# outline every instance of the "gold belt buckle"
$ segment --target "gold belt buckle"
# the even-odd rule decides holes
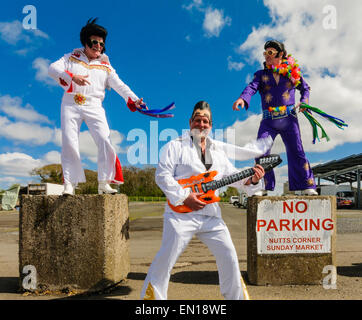
[[[86,97],[83,95],[79,93],[77,93],[74,97],[75,104],[76,102],[79,105],[83,105],[86,101]]]

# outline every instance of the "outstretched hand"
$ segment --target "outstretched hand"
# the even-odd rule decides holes
[[[148,108],[146,104],[145,103],[144,101],[143,103],[143,98],[139,99],[135,102],[136,107],[141,110],[144,109],[140,106],[144,105],[146,110],[148,110]]]
[[[245,101],[241,98],[240,98],[238,99],[234,102],[234,103],[232,107],[235,112],[235,110],[237,111],[241,110],[239,108],[240,105],[242,109],[243,109],[245,105]]]

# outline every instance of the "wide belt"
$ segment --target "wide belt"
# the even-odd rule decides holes
[[[271,106],[267,108],[269,109],[263,110],[263,120],[266,119],[279,119],[284,118],[291,114],[297,115],[296,114],[294,107],[294,105],[285,105],[283,106],[273,107]]]
[[[102,106],[102,100],[98,98],[84,95],[80,93],[65,93],[63,97],[63,102],[74,104],[75,102],[79,107],[86,106]]]

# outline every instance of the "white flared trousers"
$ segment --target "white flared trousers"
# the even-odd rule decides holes
[[[150,267],[141,292],[141,299],[145,298],[146,290],[148,294],[151,287],[153,299],[162,300],[167,299],[167,293],[171,271],[178,258],[187,246],[192,237],[195,235],[205,244],[206,244],[215,257],[217,265],[219,277],[220,290],[225,299],[230,300],[243,300],[244,298],[241,281],[241,277],[237,255],[228,229],[224,222],[221,218],[196,214],[191,215],[187,214],[169,213],[164,213],[163,236],[161,247],[154,259]]]
[[[100,105],[83,106],[76,104],[72,104],[63,102],[61,108],[62,151],[61,154],[61,159],[63,171],[64,183],[70,183],[77,184],[86,181],[84,171],[82,167],[79,148],[79,137],[81,124],[85,121],[88,127],[90,133],[98,149],[98,181],[112,181],[115,175],[115,171],[116,153],[110,141],[110,132],[106,117],[104,108]]]

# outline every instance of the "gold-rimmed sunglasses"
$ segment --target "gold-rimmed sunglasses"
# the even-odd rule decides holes
[[[266,56],[274,57],[276,56],[278,52],[275,50],[267,49],[269,50],[264,51],[263,55]]]

